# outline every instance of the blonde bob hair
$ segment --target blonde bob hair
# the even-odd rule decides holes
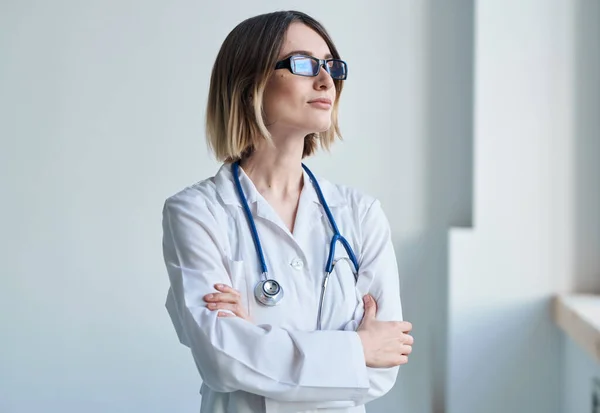
[[[227,36],[220,49],[212,70],[206,113],[206,135],[208,144],[218,160],[228,163],[243,159],[250,155],[261,138],[273,143],[263,119],[263,93],[270,77],[274,71],[286,32],[291,23],[300,22],[315,30],[324,40],[329,48],[333,58],[341,58],[332,40],[323,26],[310,16],[298,11],[280,11],[252,17],[238,24]],[[307,134],[304,142],[303,157],[310,156],[315,152],[319,142],[323,148],[329,149],[336,137],[341,138],[338,122],[338,107],[343,81],[335,79],[336,96],[332,111],[332,126],[325,132]]]

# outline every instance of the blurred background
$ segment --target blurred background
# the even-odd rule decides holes
[[[161,250],[163,200],[184,187],[215,174],[219,166],[207,150],[203,134],[205,105],[211,68],[222,41],[235,25],[253,15],[284,9],[302,10],[325,24],[350,68],[339,110],[344,141],[306,161],[319,176],[360,189],[380,199],[391,223],[398,261],[405,318],[414,324],[415,349],[392,391],[366,407],[369,413],[593,413],[593,379],[600,377],[600,332],[589,327],[600,321],[600,251],[600,0],[502,0],[242,1],[14,1],[0,1],[0,315],[0,413],[49,412],[128,413],[199,412],[201,382],[188,349],[180,345],[164,307],[168,281]],[[560,327],[555,321],[555,297],[583,297],[596,314],[575,333],[564,331],[577,324],[576,308]]]

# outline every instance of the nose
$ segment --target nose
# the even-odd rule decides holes
[[[327,90],[334,86],[334,83],[332,78],[328,71],[326,64],[323,64],[320,69],[319,73],[315,79],[315,88],[321,90]]]

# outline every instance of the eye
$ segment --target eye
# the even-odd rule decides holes
[[[306,74],[310,74],[314,73],[315,64],[314,60],[308,57],[302,56],[294,56],[291,61],[292,70],[296,73]]]

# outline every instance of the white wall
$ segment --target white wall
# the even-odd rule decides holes
[[[448,413],[553,412],[575,413],[589,411],[591,407],[579,398],[584,387],[589,404],[589,378],[591,366],[582,367],[584,356],[574,355],[573,344],[566,343],[550,319],[549,304],[554,293],[574,291],[596,292],[600,288],[599,237],[598,137],[600,130],[597,116],[600,112],[598,78],[598,26],[600,19],[597,2],[548,0],[494,2],[477,1],[475,16],[474,203],[474,230],[453,230],[450,235],[449,340]]]
[[[401,154],[400,164],[416,165],[414,175],[397,174],[399,178],[411,184],[405,189],[400,185],[402,207],[415,211],[415,215],[403,221],[409,236],[397,243],[401,249],[400,269],[404,277],[404,302],[411,311],[415,327],[416,352],[409,363],[410,373],[409,381],[416,381],[421,392],[426,388],[427,396],[406,412],[443,412],[447,401],[445,385],[447,374],[448,243],[447,234],[450,226],[470,226],[472,222],[472,180],[473,30],[473,0],[450,1],[411,1],[412,23],[418,31],[414,36],[415,82],[421,86],[410,95],[418,109],[415,114],[418,129],[409,137],[411,144],[399,150]]]
[[[145,2],[129,0],[88,3],[63,0],[50,3],[6,1],[0,4],[0,173],[1,191],[0,216],[2,269],[0,273],[0,412],[196,412],[199,405],[199,378],[190,355],[178,342],[163,305],[168,284],[161,253],[161,210],[164,199],[184,186],[214,174],[218,166],[207,152],[202,133],[207,86],[212,63],[223,38],[243,18],[273,10],[297,7],[324,22],[352,69],[342,98],[341,119],[345,141],[308,162],[318,174],[362,189],[380,198],[390,219],[398,257],[406,318],[414,322],[415,350],[391,393],[367,407],[369,412],[454,413],[522,411],[579,413],[590,374],[600,374],[572,342],[562,340],[548,318],[548,299],[554,292],[600,290],[598,155],[599,107],[598,2],[541,0],[490,2],[421,0],[358,2],[232,0],[219,7],[209,1]],[[448,240],[447,228],[472,226],[474,230],[454,230]]]
[[[571,235],[573,242],[573,264],[570,290],[577,292],[600,292],[600,155],[600,1],[577,0],[573,2],[574,50],[573,62],[575,66],[575,80],[573,88],[573,98],[574,116],[573,125],[574,131],[572,144],[573,172],[572,179],[573,185],[571,218],[573,223],[571,230]]]
[[[600,292],[600,187],[598,183],[600,178],[600,109],[600,2],[583,0],[578,0],[573,3],[573,35],[575,47],[573,54],[574,71],[575,75],[572,99],[574,111],[573,126],[574,133],[570,148],[572,167],[569,175],[572,193],[565,203],[569,206],[565,210],[569,212],[565,221],[569,223],[570,257],[568,271],[570,275],[566,290],[581,293]],[[566,413],[586,413],[592,411],[592,387],[593,379],[600,380],[600,364],[592,359],[580,346],[564,334],[560,334],[563,352],[561,362],[563,382],[562,397],[562,411]]]
[[[410,363],[402,368],[398,385],[386,397],[371,404],[368,411],[424,413],[443,402],[444,342],[443,313],[447,225],[470,222],[470,96],[471,51],[462,44],[471,44],[471,3],[462,1],[457,8],[418,1],[343,2],[297,1],[230,1],[219,7],[208,1],[147,2],[123,1],[85,2],[5,1],[0,6],[0,127],[1,231],[0,324],[3,334],[0,356],[0,412],[196,412],[199,405],[199,378],[190,355],[178,342],[163,305],[168,283],[161,252],[161,212],[163,199],[189,184],[214,174],[218,166],[207,153],[202,132],[207,86],[212,63],[223,38],[242,18],[277,9],[298,8],[323,21],[351,66],[341,109],[343,141],[331,155],[321,154],[308,162],[317,173],[337,182],[354,185],[380,198],[390,218],[399,259],[406,318],[415,321],[416,346]]]

